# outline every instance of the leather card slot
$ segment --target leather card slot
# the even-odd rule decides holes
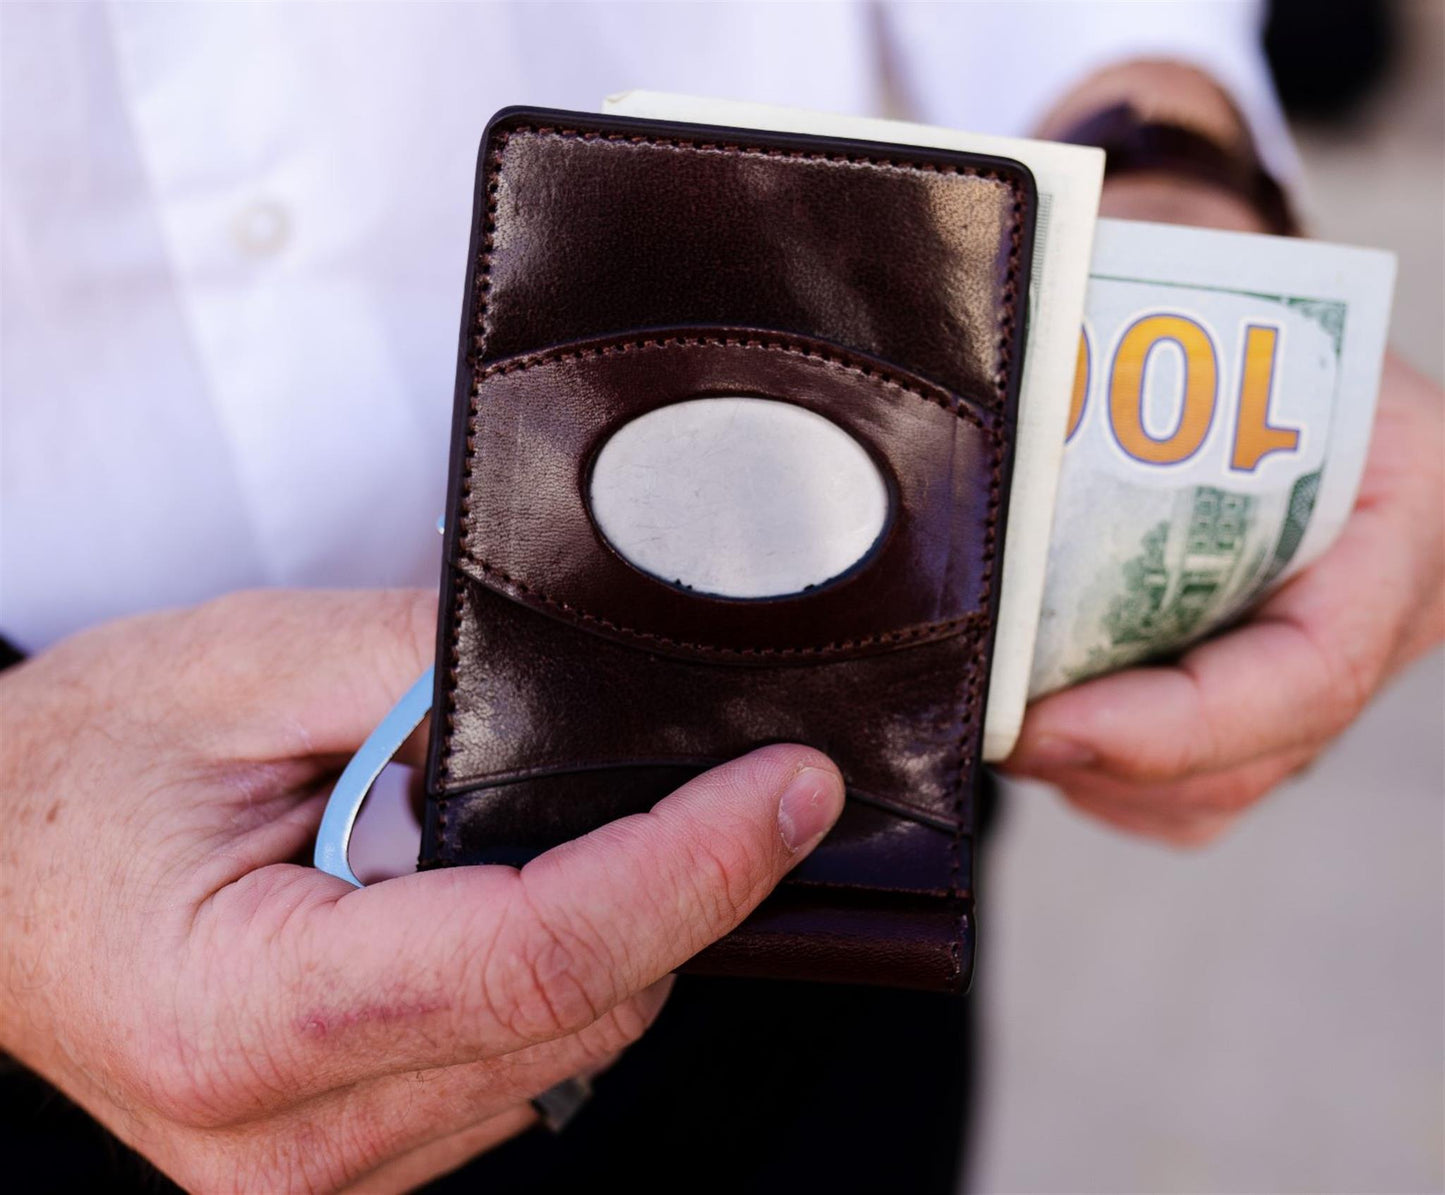
[[[950,991],[965,990],[971,978],[973,953],[973,903],[967,898],[939,900],[872,894],[854,901],[839,893],[817,893],[801,887],[780,888],[745,922],[742,930],[711,945],[680,969],[686,972],[721,975],[740,974],[857,983],[864,975],[871,984]]]
[[[774,664],[865,655],[980,630],[986,620],[992,572],[986,549],[998,517],[1004,436],[987,409],[893,367],[809,338],[737,328],[686,328],[630,332],[497,362],[479,372],[467,442],[467,463],[452,564],[471,579],[557,619],[665,654],[743,664]],[[623,425],[660,407],[709,395],[748,396],[790,403],[822,416],[866,448],[892,495],[890,519],[876,549],[855,568],[827,584],[790,596],[746,600],[713,597],[678,588],[628,563],[602,535],[587,506],[588,471],[600,447]]]
[[[703,769],[695,765],[673,764],[631,764],[528,776],[453,792],[435,802],[432,812],[445,833],[436,836],[437,849],[423,866],[482,864],[521,866],[552,847],[584,834],[606,822],[645,811]],[[788,876],[786,883],[826,889],[903,892],[944,897],[953,887],[956,827],[940,828],[922,824],[911,815],[862,803],[853,789],[843,815],[826,840]]]
[[[500,789],[536,781],[542,782],[561,779],[573,780],[585,774],[605,774],[636,770],[665,770],[678,773],[684,780],[728,761],[732,756],[698,756],[677,755],[657,758],[640,757],[634,758],[580,759],[572,762],[526,767],[494,774],[448,788],[446,800],[455,800],[478,792],[483,789]],[[847,789],[847,800],[875,808],[879,812],[917,823],[922,826],[952,834],[958,831],[964,819],[954,811],[935,812],[850,785]],[[651,806],[629,804],[627,808],[609,818],[642,811]],[[555,845],[574,835],[561,836],[547,846]],[[593,827],[588,826],[575,832],[582,833]]]
[[[458,636],[458,696],[449,714],[452,748],[435,789],[439,798],[525,776],[648,763],[687,765],[732,758],[766,742],[807,742],[837,761],[851,790],[871,796],[874,805],[959,831],[964,823],[959,789],[969,762],[984,671],[983,646],[975,637],[960,635],[884,654],[770,669],[727,667],[645,651],[562,624],[467,578],[460,578],[461,614]],[[609,819],[606,810],[598,810],[586,829]]]

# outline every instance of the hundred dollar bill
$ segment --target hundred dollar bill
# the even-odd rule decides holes
[[[1097,674],[1171,651],[1228,622],[1325,550],[1350,512],[1368,448],[1393,285],[1394,259],[1388,253],[1296,240],[1095,218],[1102,160],[1093,150],[902,123],[636,90],[609,98],[604,110],[653,118],[949,148],[1013,157],[1031,168],[1040,190],[1029,327],[994,659],[985,721],[984,758],[1001,760],[1016,740],[1026,700]]]
[[[1001,578],[999,613],[984,730],[984,758],[1005,757],[1018,735],[1027,698],[1033,644],[1042,603],[1050,520],[1052,516],[1092,242],[1102,181],[1104,154],[1092,148],[978,134],[919,124],[646,91],[631,91],[607,97],[604,112],[728,127],[774,130],[893,144],[910,144],[1012,158],[1025,164],[1034,175],[1038,197],[1024,370],[1021,382],[1014,465]]]
[[[1031,697],[1177,649],[1233,619],[1329,547],[1351,509],[1368,449],[1385,342],[1395,264],[1391,253],[1307,241],[1103,219],[1098,222],[1078,362],[1029,690]]]

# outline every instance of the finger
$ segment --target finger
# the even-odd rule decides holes
[[[1134,669],[1047,697],[1029,711],[1019,743],[1005,767],[1031,775],[1064,763],[1093,765],[1140,779],[1161,779],[1225,767],[1293,746],[1323,743],[1348,725],[1386,676],[1417,648],[1417,624],[1439,628],[1441,609],[1439,533],[1419,530],[1438,526],[1438,519],[1417,508],[1420,492],[1438,494],[1439,464],[1422,461],[1438,438],[1386,412],[1394,405],[1384,401],[1358,506],[1329,551],[1265,603],[1251,622],[1193,649],[1175,666]],[[1434,471],[1436,484],[1410,487],[1408,497],[1396,491],[1402,478]],[[1379,467],[1384,452],[1394,467]]]
[[[1135,837],[1154,840],[1176,848],[1197,849],[1212,844],[1227,833],[1243,815],[1239,814],[1196,815],[1184,820],[1165,816],[1130,805],[1116,805],[1107,801],[1078,800],[1066,793],[1065,799],[1087,816],[1102,822],[1112,829]]]
[[[363,1138],[392,1154],[449,1134],[522,1100],[530,1099],[570,1077],[599,1074],[651,1027],[670,993],[672,981],[669,976],[618,1005],[576,1033],[475,1062],[388,1075],[318,1099],[307,1106],[313,1117],[328,1120],[343,1136]]]
[[[1322,743],[1341,730],[1361,708],[1369,688],[1341,655],[1330,631],[1303,619],[1286,606],[1190,651],[1177,665],[1134,668],[1045,697],[1028,711],[1019,741],[1004,769],[1045,778],[1062,768],[1094,770],[1137,781],[1164,781],[1220,770],[1284,750]]]
[[[1163,784],[1135,783],[1096,773],[1060,774],[1050,779],[1072,805],[1120,829],[1182,845],[1201,845],[1216,838],[1246,809],[1308,764],[1315,753],[1306,749],[1260,760],[1218,772]]]
[[[671,982],[665,979],[571,1037],[534,1045],[508,1055],[469,1064],[391,1076],[308,1102],[289,1113],[284,1123],[271,1122],[272,1133],[294,1133],[298,1150],[318,1134],[327,1140],[337,1173],[334,1182],[348,1181],[380,1160],[410,1156],[432,1158],[453,1152],[445,1143],[471,1139],[479,1124],[495,1120],[569,1077],[598,1075],[649,1026],[667,997]]]
[[[264,867],[216,894],[199,916],[197,930],[269,972],[266,1001],[233,1028],[238,1041],[267,1041],[283,1085],[302,1094],[397,1071],[447,1065],[494,1055],[575,1032],[736,926],[829,829],[842,807],[842,779],[823,754],[798,746],[772,746],[700,775],[646,813],[622,819],[539,857],[521,871],[500,867],[453,868],[404,876],[360,891],[304,868]]]
[[[395,1158],[368,1173],[346,1189],[349,1195],[380,1195],[414,1190],[431,1181],[458,1168],[471,1159],[533,1126],[537,1120],[537,1114],[530,1104],[522,1102],[501,1113]]]
[[[536,976],[555,969],[564,982],[578,982],[578,1008],[608,1003],[610,983],[627,993],[651,983],[736,927],[832,827],[843,808],[845,784],[829,758],[810,748],[780,745],[764,748],[700,776],[658,804],[650,813],[618,820],[582,838],[550,850],[523,869],[521,877],[537,926],[516,925],[512,939],[519,949],[501,952],[503,961],[540,950]],[[533,967],[510,977],[525,992],[533,986]],[[537,1028],[548,1028],[545,1015]]]
[[[184,1143],[178,1159],[158,1158],[164,1169],[190,1189],[285,1191],[293,1190],[391,1193],[409,1191],[531,1127],[539,1117],[527,1101],[519,1101],[488,1117],[479,1117],[453,1133],[398,1154],[360,1153],[353,1142],[336,1135],[325,1123],[249,1126],[233,1131],[209,1131],[198,1146]]]
[[[206,858],[193,865],[184,882],[188,889],[204,897],[245,875],[280,860],[309,861],[318,829],[334,780],[329,777],[319,784],[305,785],[282,797],[232,815],[215,840]]]
[[[182,652],[176,667],[177,699],[226,759],[245,761],[313,757],[346,759],[433,661],[437,596],[429,591],[278,591],[236,593],[196,608],[189,616],[189,649]]]

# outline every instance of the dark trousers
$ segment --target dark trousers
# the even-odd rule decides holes
[[[972,1075],[971,1002],[966,998],[876,989],[682,976],[655,1026],[595,1083],[595,1094],[560,1136],[536,1129],[502,1146],[428,1189],[444,1193],[483,1191],[771,1192],[950,1193],[958,1191],[965,1118]]]

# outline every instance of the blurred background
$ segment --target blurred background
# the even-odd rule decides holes
[[[977,994],[984,1003],[985,1070],[970,1188],[982,1192],[1420,1192],[1445,1190],[1445,668],[1438,652],[1399,679],[1314,769],[1274,793],[1228,840],[1195,855],[1139,843],[1083,820],[1042,786],[1011,785],[1002,824],[979,885],[982,915]],[[1411,362],[1438,380],[1445,376],[1445,4],[1438,0],[1393,3],[1276,2],[1267,44],[1304,161],[1306,209],[1314,236],[1391,249],[1400,256],[1392,342]]]

